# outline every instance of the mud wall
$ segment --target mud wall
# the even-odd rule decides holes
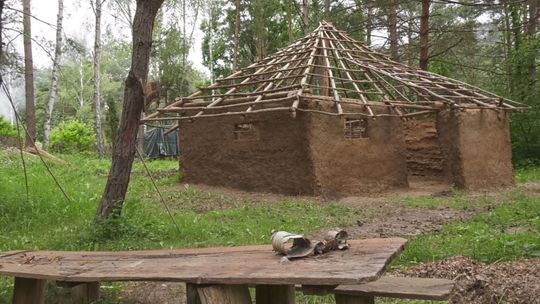
[[[272,192],[290,194],[313,194],[315,180],[312,166],[308,151],[308,145],[306,116],[299,112],[295,119],[288,112],[269,112],[245,117],[235,116],[199,119],[192,122],[182,121],[179,134],[181,150],[181,169],[184,175],[183,181],[228,187],[251,191]]]
[[[513,184],[513,169],[511,159],[511,148],[508,119],[505,113],[488,110],[469,109],[465,111],[444,110],[439,112],[437,119],[437,127],[446,165],[451,175],[452,181],[457,187],[473,190],[487,189],[508,186]]]
[[[367,118],[367,136],[363,138],[348,139],[344,138],[344,126],[346,117],[331,116],[313,113],[310,116],[310,147],[317,180],[317,193],[327,195],[378,192],[391,188],[408,186],[404,139],[402,131],[402,124],[399,118],[393,117],[380,117],[375,120]],[[344,106],[344,113],[353,111]],[[318,104],[318,109],[329,105]]]
[[[441,151],[437,131],[435,118],[428,117],[409,120],[404,123],[404,128],[406,147],[407,166],[409,174],[413,176],[444,178],[444,158]]]

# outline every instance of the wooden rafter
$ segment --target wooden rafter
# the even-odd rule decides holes
[[[243,115],[274,111],[305,111],[339,116],[346,115],[373,117],[380,116],[390,116],[407,117],[436,112],[443,106],[500,110],[519,110],[527,108],[521,104],[459,81],[415,68],[392,60],[387,56],[371,49],[326,22],[322,22],[316,30],[275,53],[264,58],[186,97],[176,99],[173,103],[146,117],[145,122],[157,120],[177,120],[234,115]],[[336,111],[312,110],[308,105],[311,100],[321,100],[334,102]],[[347,112],[342,108],[347,104]],[[349,109],[358,109],[354,113]]]

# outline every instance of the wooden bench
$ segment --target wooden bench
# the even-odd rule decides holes
[[[378,280],[360,285],[339,285],[333,292],[335,295],[337,304],[373,304],[375,297],[383,297],[405,299],[432,300],[447,300],[454,286],[454,282],[450,280],[442,279],[414,278],[398,277],[383,277]]]

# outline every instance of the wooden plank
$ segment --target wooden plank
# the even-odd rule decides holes
[[[447,300],[454,286],[454,282],[450,280],[440,279],[412,278],[394,277],[384,277],[379,280],[359,285],[340,285],[333,291],[337,294],[354,295],[364,295],[397,298],[408,299],[431,300]]]
[[[400,238],[389,238],[385,239],[350,240],[351,249],[343,251],[334,251],[323,255],[294,260],[286,264],[280,263],[281,256],[273,252],[270,245],[221,248],[119,252],[65,252],[43,251],[27,252],[0,258],[0,275],[78,282],[117,281],[144,280],[149,281],[175,281],[202,284],[262,284],[285,285],[295,284],[320,285],[360,284],[378,278],[388,263],[402,251],[407,240]]]
[[[245,285],[212,285],[208,286],[198,286],[197,289],[201,304],[252,304],[251,299],[248,287]]]
[[[46,285],[46,280],[16,277],[15,282],[13,298],[13,304],[43,304],[44,302],[45,289]]]
[[[335,296],[336,304],[375,304],[374,297],[370,296],[356,296],[352,295],[336,294]]]
[[[295,304],[295,290],[294,285],[256,285],[256,304]]]

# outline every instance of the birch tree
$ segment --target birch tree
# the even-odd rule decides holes
[[[32,49],[31,24],[31,5],[30,0],[23,0],[23,33],[24,55],[25,85],[26,120],[27,128],[26,140],[25,145],[28,147],[33,147],[36,137],[36,126],[34,96],[33,62]]]
[[[240,4],[240,0],[236,0],[236,12],[235,25],[234,42],[233,63],[233,67],[232,71],[234,72],[237,70],[238,64],[238,53],[240,25],[240,12],[241,8]]]
[[[49,139],[51,127],[51,120],[55,102],[58,90],[58,80],[59,76],[60,64],[62,52],[62,42],[63,20],[63,0],[58,0],[58,9],[56,29],[56,40],[51,81],[50,91],[46,108],[44,125],[43,130],[43,147],[46,151],[49,146]]]
[[[101,120],[101,106],[100,81],[101,75],[100,71],[101,57],[101,21],[102,5],[106,0],[96,0],[91,2],[94,11],[95,17],[95,28],[94,51],[94,57],[93,61],[94,71],[94,108],[95,126],[94,130],[96,135],[97,143],[97,149],[100,156],[104,156],[104,146],[102,129]]]

